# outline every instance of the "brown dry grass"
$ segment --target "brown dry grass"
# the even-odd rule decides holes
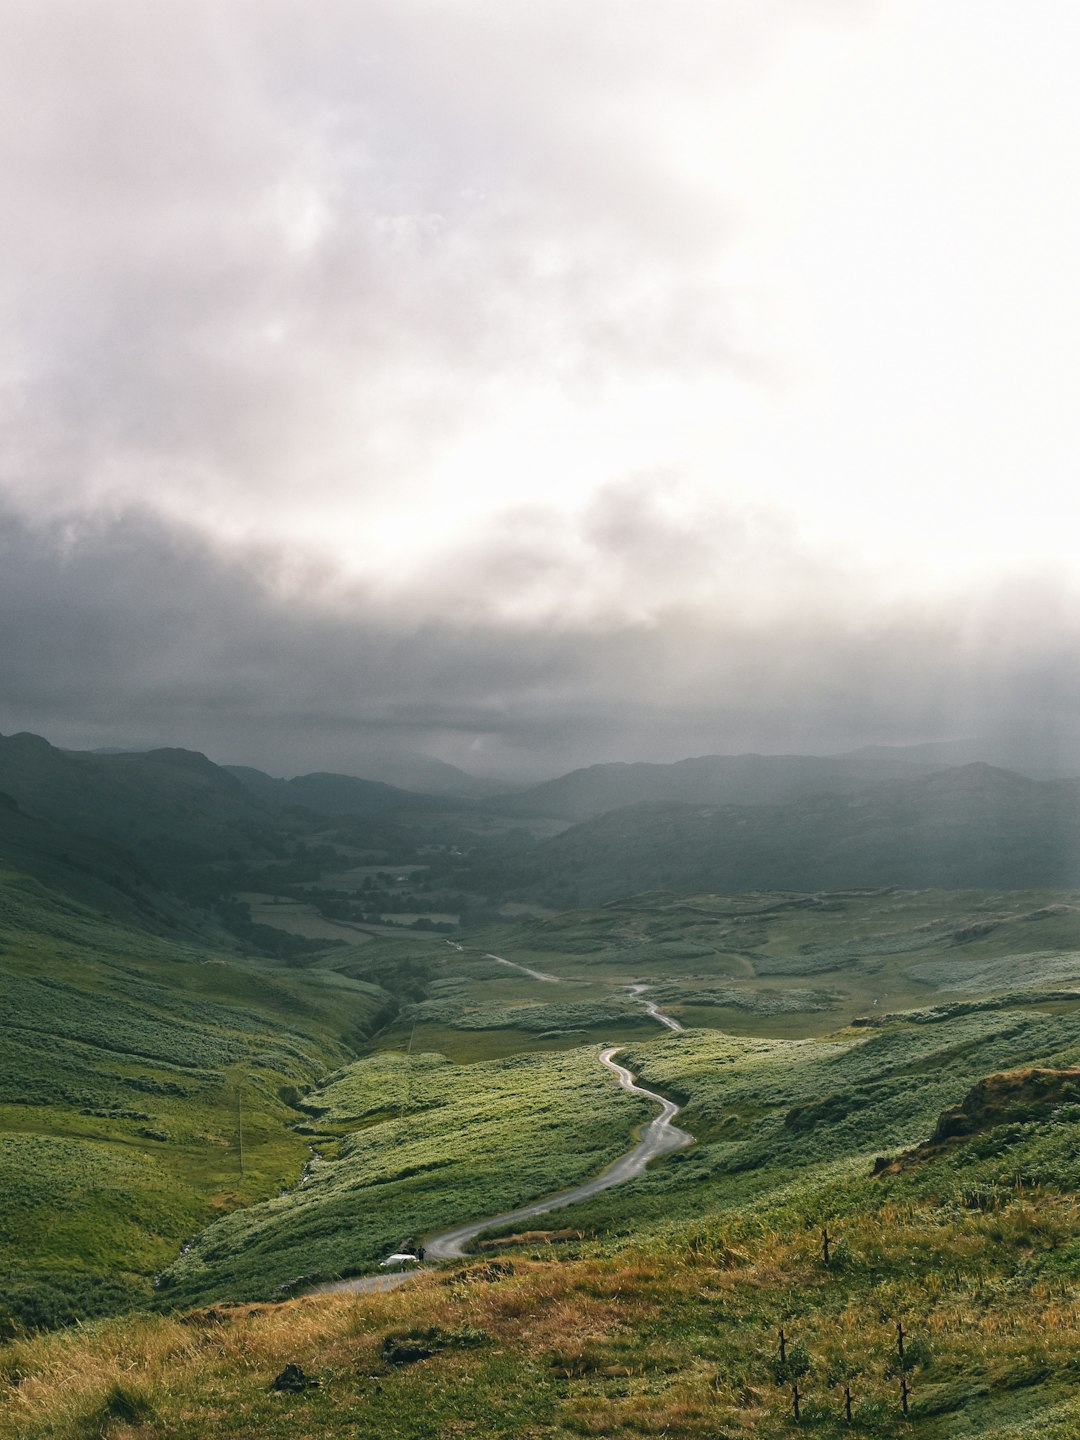
[[[488,1284],[465,1268],[453,1274],[422,1276],[394,1292],[358,1297],[318,1296],[272,1305],[202,1310],[181,1318],[147,1317],[102,1322],[10,1344],[3,1352],[0,1434],[6,1440],[143,1440],[147,1437],[317,1440],[364,1433],[361,1418],[337,1430],[338,1405],[373,1405],[382,1386],[412,1419],[401,1435],[423,1435],[426,1412],[438,1412],[443,1433],[482,1436],[499,1428],[475,1407],[477,1386],[493,1404],[547,1405],[551,1421],[517,1427],[522,1435],[765,1437],[787,1433],[789,1393],[770,1376],[777,1324],[783,1323],[811,1354],[813,1366],[803,1383],[820,1433],[832,1433],[844,1380],[853,1384],[870,1434],[899,1434],[894,1356],[896,1316],[929,1351],[915,1383],[914,1434],[937,1436],[951,1407],[992,1392],[1008,1410],[1008,1396],[1038,1384],[1054,1391],[1071,1380],[1080,1348],[1080,1308],[1061,1280],[1017,1279],[1017,1265],[1041,1246],[1064,1243],[1077,1231],[1078,1207],[1071,1198],[1022,1197],[1001,1211],[958,1218],[908,1203],[849,1223],[845,1238],[859,1263],[848,1273],[828,1273],[815,1258],[815,1234],[754,1234],[673,1235],[666,1247],[630,1249],[618,1258],[514,1262],[514,1272]],[[450,1349],[421,1364],[389,1373],[381,1347],[385,1336],[434,1327],[452,1336],[471,1329],[490,1338],[477,1349]],[[321,1379],[317,1398],[271,1404],[268,1383],[290,1360]]]

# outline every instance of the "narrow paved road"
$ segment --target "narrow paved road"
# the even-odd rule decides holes
[[[682,1032],[685,1027],[675,1018],[661,1011],[654,1001],[642,1000],[648,1014],[673,1032]],[[645,983],[628,984],[625,988],[639,998],[649,987]]]
[[[540,1216],[591,1197],[640,1175],[652,1160],[692,1144],[695,1138],[672,1123],[681,1108],[658,1094],[636,1084],[633,1074],[613,1058],[622,1047],[610,1046],[601,1050],[598,1058],[625,1091],[656,1101],[662,1109],[645,1127],[636,1146],[610,1164],[601,1174],[571,1189],[551,1195],[514,1210],[466,1223],[431,1237],[424,1242],[425,1258],[435,1260],[463,1258],[467,1244],[484,1232]],[[392,1290],[430,1267],[417,1266],[402,1272],[364,1276],[321,1284],[304,1293],[372,1293]],[[654,1002],[642,1000],[649,1015],[675,1033],[685,1028],[673,1017],[662,1012]],[[559,977],[540,972],[493,954],[484,956],[543,981],[559,983]],[[641,983],[624,987],[637,996],[649,987]],[[460,951],[462,947],[451,941],[447,942]]]
[[[489,958],[503,965],[517,970],[540,981],[552,983],[560,983],[560,978],[525,966],[492,953],[486,953],[483,958]]]
[[[613,1162],[599,1175],[569,1190],[554,1194],[517,1209],[463,1224],[429,1238],[424,1242],[425,1258],[440,1260],[462,1258],[469,1242],[486,1231],[540,1216],[588,1198],[640,1175],[653,1159],[692,1144],[694,1137],[673,1124],[680,1107],[656,1093],[636,1084],[633,1074],[614,1059],[620,1047],[607,1047],[599,1053],[599,1061],[612,1072],[623,1090],[656,1101],[662,1110],[646,1125],[636,1146]],[[403,1272],[359,1277],[322,1284],[305,1293],[372,1293],[393,1289],[427,1268],[416,1267]]]
[[[671,1123],[680,1109],[673,1102],[637,1085],[631,1072],[613,1059],[619,1047],[607,1047],[599,1053],[599,1061],[614,1074],[619,1085],[626,1091],[659,1102],[662,1111],[646,1125],[636,1146],[611,1164],[599,1175],[569,1190],[546,1197],[514,1210],[464,1224],[430,1238],[425,1243],[426,1257],[439,1260],[461,1258],[468,1243],[483,1232],[540,1216],[591,1197],[639,1175],[653,1159],[691,1144],[694,1138]]]

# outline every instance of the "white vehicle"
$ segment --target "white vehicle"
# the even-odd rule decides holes
[[[394,1253],[389,1256],[380,1263],[380,1268],[388,1268],[410,1263],[419,1263],[418,1257],[412,1254],[404,1253]]]

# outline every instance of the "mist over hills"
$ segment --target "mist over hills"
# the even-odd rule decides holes
[[[776,804],[815,793],[848,792],[876,781],[927,774],[948,764],[915,757],[907,751],[883,748],[835,756],[783,755],[706,755],[667,764],[613,762],[583,768],[501,799],[498,806],[509,813],[550,815],[580,821],[616,808],[648,802],[673,802],[727,804]]]
[[[396,749],[376,750],[361,748],[352,760],[347,778],[365,777],[397,789],[433,796],[464,798],[479,798],[498,793],[509,787],[498,781],[474,775],[459,767],[419,751]],[[296,780],[310,780],[312,775],[299,775]],[[336,776],[336,772],[319,771],[320,775],[330,773]]]
[[[625,894],[654,889],[727,893],[758,889],[820,890],[887,885],[928,888],[1073,884],[1080,870],[1080,781],[1042,782],[979,763],[910,778],[889,780],[836,793],[805,794],[775,805],[653,802],[607,811],[515,855],[476,883],[557,906],[605,903]]]
[[[446,795],[421,794],[380,781],[328,773],[316,773],[287,779],[278,779],[251,767],[231,766],[225,768],[254,796],[274,809],[301,808],[329,815],[380,816],[402,810],[451,809],[458,801]]]
[[[11,798],[0,810],[0,859],[115,914],[140,913],[145,924],[186,927],[224,924],[250,944],[267,946],[272,933],[248,925],[236,892],[267,891],[331,907],[327,875],[350,865],[420,863],[444,901],[436,910],[496,909],[511,899],[563,906],[598,903],[653,889],[688,892],[876,886],[943,887],[1068,885],[1080,874],[1080,780],[1038,780],[982,763],[946,768],[900,753],[867,751],[841,756],[704,756],[668,765],[597,765],[525,791],[486,799],[417,793],[375,779],[319,773],[283,781],[249,767],[220,767],[196,752],[177,749],[107,755],[60,751],[38,736],[0,737],[0,791]],[[366,911],[340,893],[339,915],[356,920]]]

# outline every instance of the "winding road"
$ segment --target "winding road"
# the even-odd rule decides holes
[[[663,1025],[674,1032],[683,1032],[685,1027],[673,1017],[661,1011],[654,1001],[643,1000],[647,1013]],[[640,997],[642,993],[650,987],[645,983],[627,984],[626,989],[635,995]]]
[[[518,963],[492,953],[486,953],[483,957],[517,970],[539,981],[553,983],[560,983],[559,977],[524,966]]]
[[[516,1209],[469,1222],[427,1238],[423,1243],[426,1260],[447,1260],[463,1258],[468,1243],[488,1230],[518,1223],[575,1204],[640,1175],[652,1160],[692,1144],[694,1137],[673,1123],[681,1107],[657,1093],[636,1084],[633,1073],[615,1060],[621,1046],[606,1046],[597,1057],[625,1091],[656,1102],[661,1112],[645,1125],[635,1146],[606,1167],[599,1175],[568,1190],[549,1195]],[[396,1288],[418,1273],[426,1273],[431,1267],[416,1267],[404,1272],[363,1276],[323,1283],[308,1290],[308,1294],[345,1293],[376,1293]],[[650,1015],[675,1033],[683,1030],[682,1025],[651,1002],[643,1002]],[[557,983],[559,978],[530,970],[497,956],[485,956],[524,971],[536,978]],[[647,986],[631,984],[626,988],[638,996]]]
[[[626,1091],[659,1102],[662,1111],[644,1127],[637,1145],[613,1162],[599,1175],[571,1189],[546,1197],[514,1210],[464,1224],[430,1238],[424,1244],[426,1256],[438,1260],[462,1258],[468,1243],[483,1232],[540,1216],[591,1197],[639,1175],[653,1159],[693,1143],[693,1137],[672,1123],[680,1108],[672,1102],[655,1093],[637,1085],[631,1072],[613,1059],[620,1047],[607,1047],[599,1052],[599,1062],[614,1074],[619,1085]]]

